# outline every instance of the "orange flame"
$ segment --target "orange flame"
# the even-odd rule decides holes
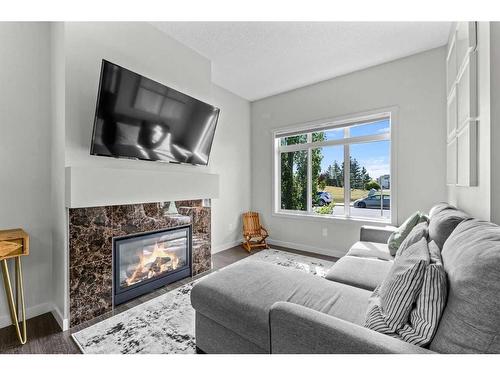
[[[144,249],[139,256],[139,261],[135,270],[132,275],[125,280],[125,283],[130,286],[142,280],[154,277],[164,272],[175,270],[179,265],[179,259],[175,253],[169,251],[165,246],[165,242],[160,243],[156,242],[151,253]]]

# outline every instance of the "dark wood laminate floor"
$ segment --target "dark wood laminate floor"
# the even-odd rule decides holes
[[[28,341],[24,346],[19,344],[13,326],[0,329],[0,354],[79,354],[80,352],[78,348],[71,338],[71,334],[96,323],[149,300],[163,294],[195,279],[206,275],[207,272],[192,279],[190,278],[182,280],[159,289],[151,293],[119,306],[110,312],[90,321],[84,323],[65,332],[61,331],[59,326],[54,317],[49,313],[38,316],[28,320],[27,324],[28,330]],[[215,254],[212,258],[213,265],[212,272],[247,257],[251,255],[244,250],[241,246],[237,246]],[[277,246],[273,246],[273,248],[332,261],[338,260],[337,258],[315,254]],[[253,250],[253,254],[261,250]]]

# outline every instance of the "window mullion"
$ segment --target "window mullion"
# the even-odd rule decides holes
[[[350,145],[345,143],[344,148],[344,215],[350,218],[350,159]],[[344,137],[347,138],[349,137],[349,128],[344,128]]]
[[[277,151],[275,153],[275,158],[277,159],[275,162],[275,166],[277,167],[277,171],[278,175],[274,177],[277,179],[277,184],[276,186],[277,190],[277,194],[275,194],[275,196],[277,200],[277,202],[275,202],[275,210],[279,210],[278,211],[282,209],[282,191],[281,170],[282,166],[281,168],[282,153],[276,147],[276,145],[280,142],[278,141],[275,142],[275,147]]]
[[[308,213],[312,213],[312,148],[308,146],[307,153],[307,211]],[[308,132],[307,137],[307,142],[309,145],[312,141],[312,134]]]

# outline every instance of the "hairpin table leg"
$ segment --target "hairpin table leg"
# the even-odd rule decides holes
[[[16,296],[15,301],[12,289],[12,285],[10,279],[7,260],[1,260],[2,266],[4,284],[10,311],[12,322],[15,327],[17,336],[21,344],[25,344],[27,340],[26,319],[25,303],[24,298],[23,282],[21,261],[20,257],[16,257],[15,260],[16,292]],[[20,294],[22,317],[22,333],[20,327],[20,323],[18,317],[18,311],[19,309],[18,298]]]

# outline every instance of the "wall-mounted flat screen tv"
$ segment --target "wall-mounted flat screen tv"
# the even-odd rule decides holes
[[[203,165],[207,166],[220,110],[215,107],[103,59],[101,69],[101,73],[91,148],[91,154],[103,156]]]

